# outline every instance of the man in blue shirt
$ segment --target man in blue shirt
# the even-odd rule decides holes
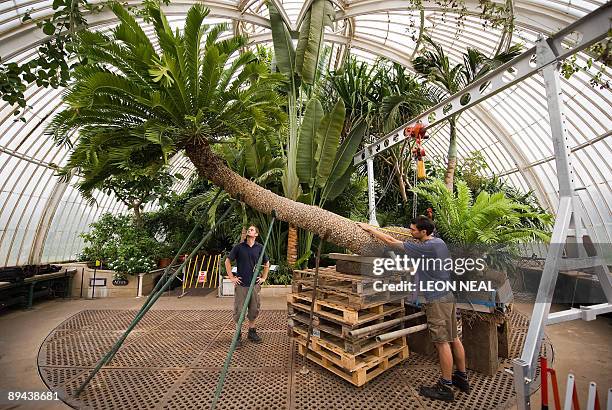
[[[429,330],[438,353],[442,375],[439,381],[433,386],[421,386],[420,394],[429,398],[447,401],[454,401],[454,392],[450,386],[454,385],[464,392],[469,394],[470,388],[466,373],[464,348],[457,334],[456,309],[454,297],[450,291],[443,290],[439,291],[434,291],[421,292],[426,301],[424,306]],[[434,223],[427,216],[420,216],[412,220],[410,227],[412,237],[420,242],[403,242],[364,223],[357,223],[360,227],[382,241],[394,251],[403,253],[413,258],[422,259],[417,272],[419,289],[425,289],[429,288],[428,284],[438,281],[451,281],[450,272],[444,269],[445,261],[451,257],[447,246],[443,240],[432,236],[435,228]],[[457,369],[453,372],[453,353]]]
[[[246,232],[246,239],[242,242],[234,246],[225,261],[225,266],[228,277],[235,286],[234,311],[233,319],[237,323],[253,277],[255,267],[260,256],[263,251],[263,246],[255,240],[259,234],[257,226],[251,225]],[[269,257],[264,253],[262,261],[263,265],[263,269],[261,275],[257,278],[257,282],[254,287],[248,307],[247,317],[249,322],[248,339],[256,343],[261,343],[263,339],[256,333],[256,320],[259,314],[260,308],[260,296],[261,284],[266,281],[269,270]],[[236,276],[232,272],[232,262],[236,261],[237,269]],[[241,346],[241,338],[239,334],[238,341],[238,345]]]

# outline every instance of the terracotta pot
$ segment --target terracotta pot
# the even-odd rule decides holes
[[[165,267],[169,266],[172,261],[172,258],[161,258],[158,262],[158,268],[165,268]]]

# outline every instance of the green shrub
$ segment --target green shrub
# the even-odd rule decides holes
[[[279,263],[276,271],[269,272],[268,281],[267,279],[268,284],[273,285],[287,285],[291,284],[292,280],[292,272],[286,261],[282,261],[284,262]]]
[[[81,254],[79,259],[90,261],[100,260],[103,267],[115,270],[120,273],[131,274],[146,272],[155,267],[160,248],[160,244],[148,234],[146,230],[134,222],[133,218],[128,215],[114,215],[107,213],[98,220],[90,225],[91,231],[80,236],[85,239],[86,245]]]

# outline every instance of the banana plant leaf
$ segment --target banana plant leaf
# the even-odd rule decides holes
[[[336,159],[324,188],[322,198],[324,200],[332,200],[343,191],[350,178],[350,176],[354,171],[352,164],[353,158],[357,151],[366,131],[367,125],[365,120],[359,119],[353,126],[337,151]],[[331,193],[334,193],[333,198]],[[348,172],[348,177],[346,176]]]
[[[295,72],[300,75],[304,82],[310,85],[314,83],[317,67],[322,46],[325,26],[331,27],[334,16],[334,8],[332,3],[328,0],[314,0],[306,14],[300,28],[296,53],[296,57]]]
[[[336,156],[338,149],[340,136],[344,122],[345,114],[345,108],[343,100],[339,100],[336,104],[332,112],[327,114],[322,120],[317,133],[317,150],[315,154],[315,159],[318,163],[316,180],[317,186],[323,188],[331,172]]]
[[[294,76],[296,54],[290,34],[279,13],[273,2],[268,3],[275,58],[277,66],[280,72],[286,75],[290,78]]]
[[[317,173],[317,163],[315,156],[317,149],[317,140],[316,136],[318,128],[324,116],[322,105],[318,99],[312,98],[308,103],[306,108],[300,129],[297,157],[297,174],[301,183],[307,183],[312,189]]]

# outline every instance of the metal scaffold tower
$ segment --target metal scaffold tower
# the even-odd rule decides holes
[[[400,127],[384,137],[369,145],[354,157],[354,165],[367,162],[369,213],[375,223],[375,207],[373,157],[410,138],[404,134],[404,128],[422,124],[428,129],[537,73],[543,76],[555,158],[559,191],[559,202],[549,250],[546,259],[526,339],[520,359],[514,359],[513,368],[519,410],[530,409],[530,392],[535,377],[545,326],[575,319],[594,320],[597,315],[612,311],[612,280],[601,244],[594,243],[595,254],[588,255],[584,243],[596,238],[591,230],[585,226],[574,183],[574,173],[564,114],[559,68],[561,61],[605,38],[612,26],[612,3],[608,3],[548,38],[540,36],[535,46]],[[554,313],[549,312],[559,270],[563,268],[580,269],[593,268],[608,302]]]

